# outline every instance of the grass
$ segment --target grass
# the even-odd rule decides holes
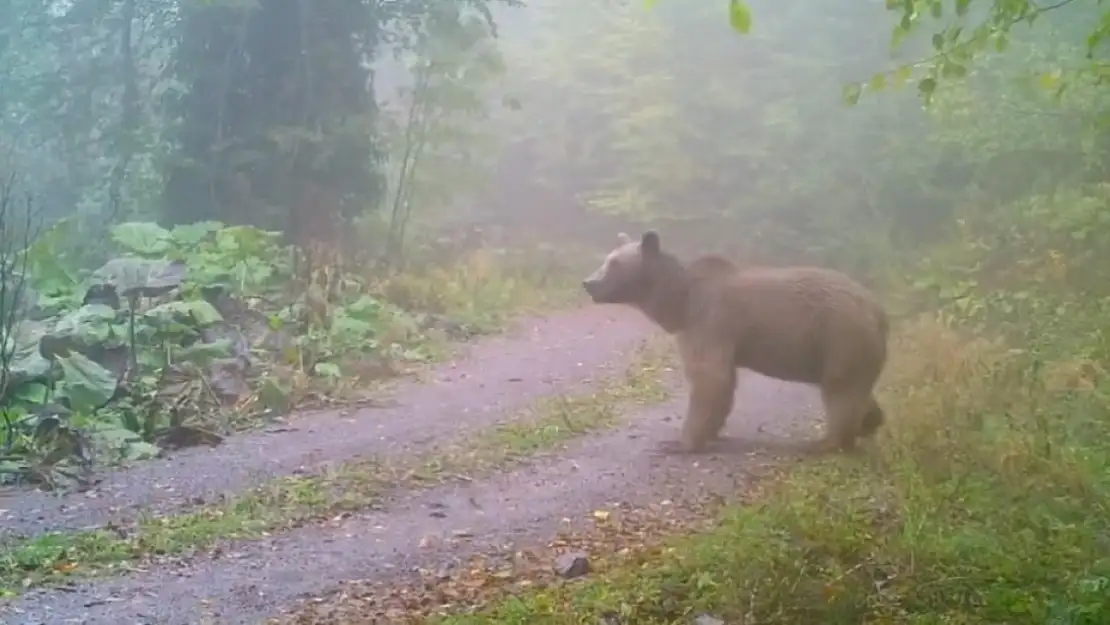
[[[384,277],[371,270],[347,286],[381,297],[413,315],[381,320],[372,353],[365,353],[361,337],[351,337],[332,327],[319,340],[336,354],[341,376],[332,377],[313,375],[298,362],[269,363],[281,400],[277,403],[302,409],[345,404],[371,399],[398,376],[420,371],[421,366],[447,359],[456,353],[457,342],[469,335],[496,333],[521,315],[549,313],[582,300],[577,282],[581,273],[550,252],[478,248],[449,263],[422,265],[404,273]],[[222,416],[238,431],[258,427],[257,414],[273,407],[257,392],[242,413]],[[443,318],[447,327],[419,328],[415,320],[424,314]],[[326,309],[333,316],[341,305]]]
[[[683,537],[610,564],[599,563],[598,571],[585,580],[522,592],[476,614],[438,617],[438,625],[522,624],[569,625],[615,622],[651,625],[690,623],[696,614],[709,613],[728,623],[854,625],[865,622],[923,625],[1008,623],[1091,625],[1110,622],[1110,401],[1089,362],[1045,361],[996,341],[968,338],[936,322],[924,321],[900,328],[883,393],[891,420],[874,451],[857,457],[832,457],[803,464],[752,506],[728,509],[711,531]]]
[[[564,307],[582,296],[577,282],[582,276],[559,257],[534,253],[503,251],[481,248],[466,255],[461,261],[445,266],[437,265],[394,276],[381,282],[378,287],[388,300],[406,309],[445,315],[487,331],[498,328],[514,317],[529,313],[549,313],[554,309]]]
[[[375,459],[342,463],[324,474],[304,477],[284,477],[220,502],[183,514],[141,520],[132,527],[46,534],[0,548],[0,595],[14,595],[24,589],[75,575],[106,574],[136,566],[153,558],[183,558],[228,539],[254,538],[369,506],[393,489],[429,486],[460,476],[472,476],[502,468],[554,449],[576,437],[617,425],[623,413],[638,404],[659,403],[668,397],[661,373],[669,362],[661,344],[648,343],[625,373],[605,381],[588,393],[543,398],[507,422],[423,456],[392,463]]]

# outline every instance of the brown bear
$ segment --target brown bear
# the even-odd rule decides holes
[[[781,380],[819,386],[828,422],[824,438],[801,446],[804,450],[819,452],[853,449],[858,438],[872,437],[884,421],[884,414],[872,391],[886,364],[889,327],[887,312],[873,292],[841,272],[819,267],[740,267],[720,255],[705,255],[686,265],[662,249],[658,232],[648,230],[638,242],[621,233],[619,246],[609,253],[602,265],[582,283],[594,303],[626,304],[637,308],[676,340],[690,394],[680,442],[668,441],[660,447],[665,452],[698,452],[719,435],[733,408],[738,369],[747,369]]]

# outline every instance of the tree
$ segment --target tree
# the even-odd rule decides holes
[[[494,40],[495,30],[488,17],[470,7],[446,4],[430,12],[413,35],[413,43],[404,54],[399,73],[408,77],[385,102],[383,113],[384,136],[389,145],[389,159],[386,167],[388,192],[383,199],[386,228],[384,256],[394,265],[403,264],[403,249],[414,206],[424,214],[442,217],[443,209],[462,210],[462,205],[488,182],[496,138],[491,131],[494,89],[504,70],[500,52]]]
[[[308,3],[303,0],[271,0],[259,4],[229,1],[184,6],[174,64],[177,77],[187,87],[172,98],[171,109],[180,120],[175,132],[180,149],[166,180],[166,215],[172,223],[218,218],[228,222],[281,227],[290,224],[298,211],[319,215],[348,214],[373,202],[381,186],[373,168],[381,155],[373,131],[377,113],[370,89],[370,73],[363,61],[374,57],[379,44],[381,17],[361,2],[348,0]]]

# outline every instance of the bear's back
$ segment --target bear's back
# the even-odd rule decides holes
[[[827,367],[872,367],[885,358],[885,313],[877,298],[865,287],[841,272],[817,267],[756,267],[736,269],[726,275],[723,265],[712,264],[700,286],[694,314],[705,329],[736,345],[736,364],[769,376],[792,381],[815,383],[825,376]]]

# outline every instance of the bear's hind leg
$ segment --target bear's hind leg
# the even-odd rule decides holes
[[[721,438],[721,432],[726,424],[734,406],[737,381],[737,372],[735,368],[730,371],[729,380],[715,393],[706,393],[710,406],[706,409],[707,419],[705,423],[705,430],[707,434],[707,441]]]
[[[826,417],[826,432],[823,438],[808,445],[811,452],[818,453],[840,451],[849,452],[855,448],[856,440],[861,433],[871,411],[872,400],[870,391],[857,388],[838,388],[822,387],[821,391]]]
[[[872,437],[885,422],[885,414],[881,406],[872,393],[870,398],[868,410],[865,414],[860,427],[859,438],[867,438]]]

